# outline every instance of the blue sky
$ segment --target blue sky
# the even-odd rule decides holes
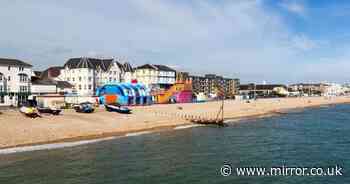
[[[244,82],[248,82],[291,83],[299,81],[312,82],[324,81],[335,82],[349,82],[348,75],[350,42],[350,2],[343,0],[332,1],[324,0],[142,0],[115,1],[111,0],[28,0],[24,1],[16,0],[1,0],[0,5],[1,9],[0,14],[0,57],[18,58],[32,63],[36,69],[43,69],[52,65],[61,65],[71,57],[87,56],[106,57],[116,56],[128,59],[135,65],[144,63],[167,64],[179,70],[188,71],[195,74],[214,73],[222,74],[229,77],[239,77]]]

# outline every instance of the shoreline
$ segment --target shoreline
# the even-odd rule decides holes
[[[0,152],[3,150],[7,149],[16,148],[26,147],[43,145],[61,143],[70,143],[82,141],[88,141],[114,137],[115,138],[131,137],[133,133],[134,134],[146,132],[150,133],[167,131],[176,130],[178,130],[174,128],[179,127],[191,125],[195,125],[191,123],[185,123],[181,125],[171,126],[157,127],[146,129],[142,129],[134,131],[117,132],[105,133],[98,135],[90,135],[74,137],[69,138],[59,139],[52,141],[41,142],[25,144],[21,144],[13,146],[5,147],[0,147]]]
[[[52,140],[43,141],[42,138],[36,139],[34,138],[27,143],[22,144],[14,142],[12,143],[9,141],[8,145],[0,146],[0,154],[5,150],[26,148],[35,146],[46,145],[61,144],[68,143],[73,144],[77,142],[86,141],[95,141],[101,139],[108,139],[132,136],[137,135],[143,132],[151,133],[158,132],[178,130],[184,128],[177,128],[180,127],[196,127],[196,124],[190,123],[189,121],[178,119],[169,119],[169,117],[165,117],[165,119],[156,116],[152,118],[157,120],[154,122],[149,122],[145,120],[143,125],[150,123],[150,126],[142,126],[134,128],[129,128],[131,127],[125,129],[121,128],[116,131],[105,131],[103,130],[99,133],[93,133],[81,132],[77,135],[68,134],[68,136],[64,138],[53,137]],[[341,101],[323,101],[322,103],[314,104],[309,103],[301,105],[301,106],[285,108],[281,107],[272,110],[260,111],[256,111],[256,109],[253,113],[243,114],[235,114],[235,116],[229,116],[225,114],[225,122],[231,122],[238,123],[243,120],[250,119],[256,119],[269,117],[274,116],[287,114],[295,110],[299,111],[300,109],[309,108],[319,108],[326,105],[346,104],[350,103],[350,98],[345,98]],[[166,105],[156,106],[155,109],[160,108],[172,107],[173,108],[179,106],[189,106],[191,107],[199,104],[173,104],[171,105]],[[143,113],[149,113],[148,108],[146,107],[135,108],[136,112],[140,111]],[[261,100],[263,103],[272,101],[266,98],[265,101]],[[210,102],[206,104],[200,104],[203,106],[209,106]],[[245,104],[241,104],[240,109],[242,109]],[[253,104],[254,108],[260,104]],[[306,100],[304,99],[297,99],[300,100]],[[20,134],[15,136],[21,136]],[[34,124],[36,123],[34,119]],[[0,117],[4,115],[0,115]]]

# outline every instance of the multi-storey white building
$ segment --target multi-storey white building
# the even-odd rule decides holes
[[[124,82],[128,82],[130,83],[137,80],[135,70],[130,64],[130,63],[125,62],[123,65],[123,74],[122,81]]]
[[[168,66],[162,65],[145,64],[145,65],[140,66],[135,69],[136,77],[138,82],[142,83],[150,88],[166,88],[174,84],[176,79],[176,71]]]
[[[67,61],[62,69],[61,68],[60,74],[57,78],[61,80],[67,81],[72,84],[73,84],[78,95],[85,96],[90,96],[95,94],[95,90],[99,87],[105,84],[110,83],[117,83],[122,81],[123,73],[123,65],[113,59],[103,59],[80,57],[82,58],[72,58]]]
[[[338,96],[345,95],[347,88],[343,86],[340,84],[332,83],[328,83],[325,88],[323,95],[326,96]]]
[[[30,94],[31,88],[31,81],[30,81],[32,73],[32,65],[19,60],[15,59],[0,58],[0,106],[16,106],[26,101]]]

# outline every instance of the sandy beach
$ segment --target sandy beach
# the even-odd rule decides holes
[[[107,112],[101,107],[97,109],[95,113],[89,114],[76,113],[72,110],[64,110],[62,115],[57,116],[45,115],[41,118],[31,119],[24,116],[17,111],[12,110],[4,111],[0,116],[0,148],[5,148],[29,145],[90,139],[113,136],[122,136],[128,133],[143,131],[173,129],[174,127],[192,124],[183,117],[188,116],[197,116],[209,118],[214,118],[219,109],[221,102],[206,102],[208,103],[188,104],[173,104],[132,107],[133,113],[129,115]],[[224,119],[239,119],[249,117],[254,117],[284,113],[291,109],[342,103],[350,103],[350,97],[335,97],[330,99],[322,97],[306,97],[304,98],[260,99],[249,103],[242,101],[226,100],[225,107]]]

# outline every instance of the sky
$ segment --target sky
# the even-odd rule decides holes
[[[240,78],[242,83],[251,82],[284,83],[307,82],[349,82],[348,71],[350,67],[350,21],[350,1],[342,0],[332,1],[324,0],[140,0],[115,1],[110,0],[0,0],[0,57],[15,58],[23,60],[33,64],[35,70],[42,70],[50,66],[63,65],[70,57],[118,57],[131,62],[134,66],[147,63],[156,64],[166,64],[180,71],[187,71],[196,75],[201,75],[207,73],[214,73],[234,78]]]

